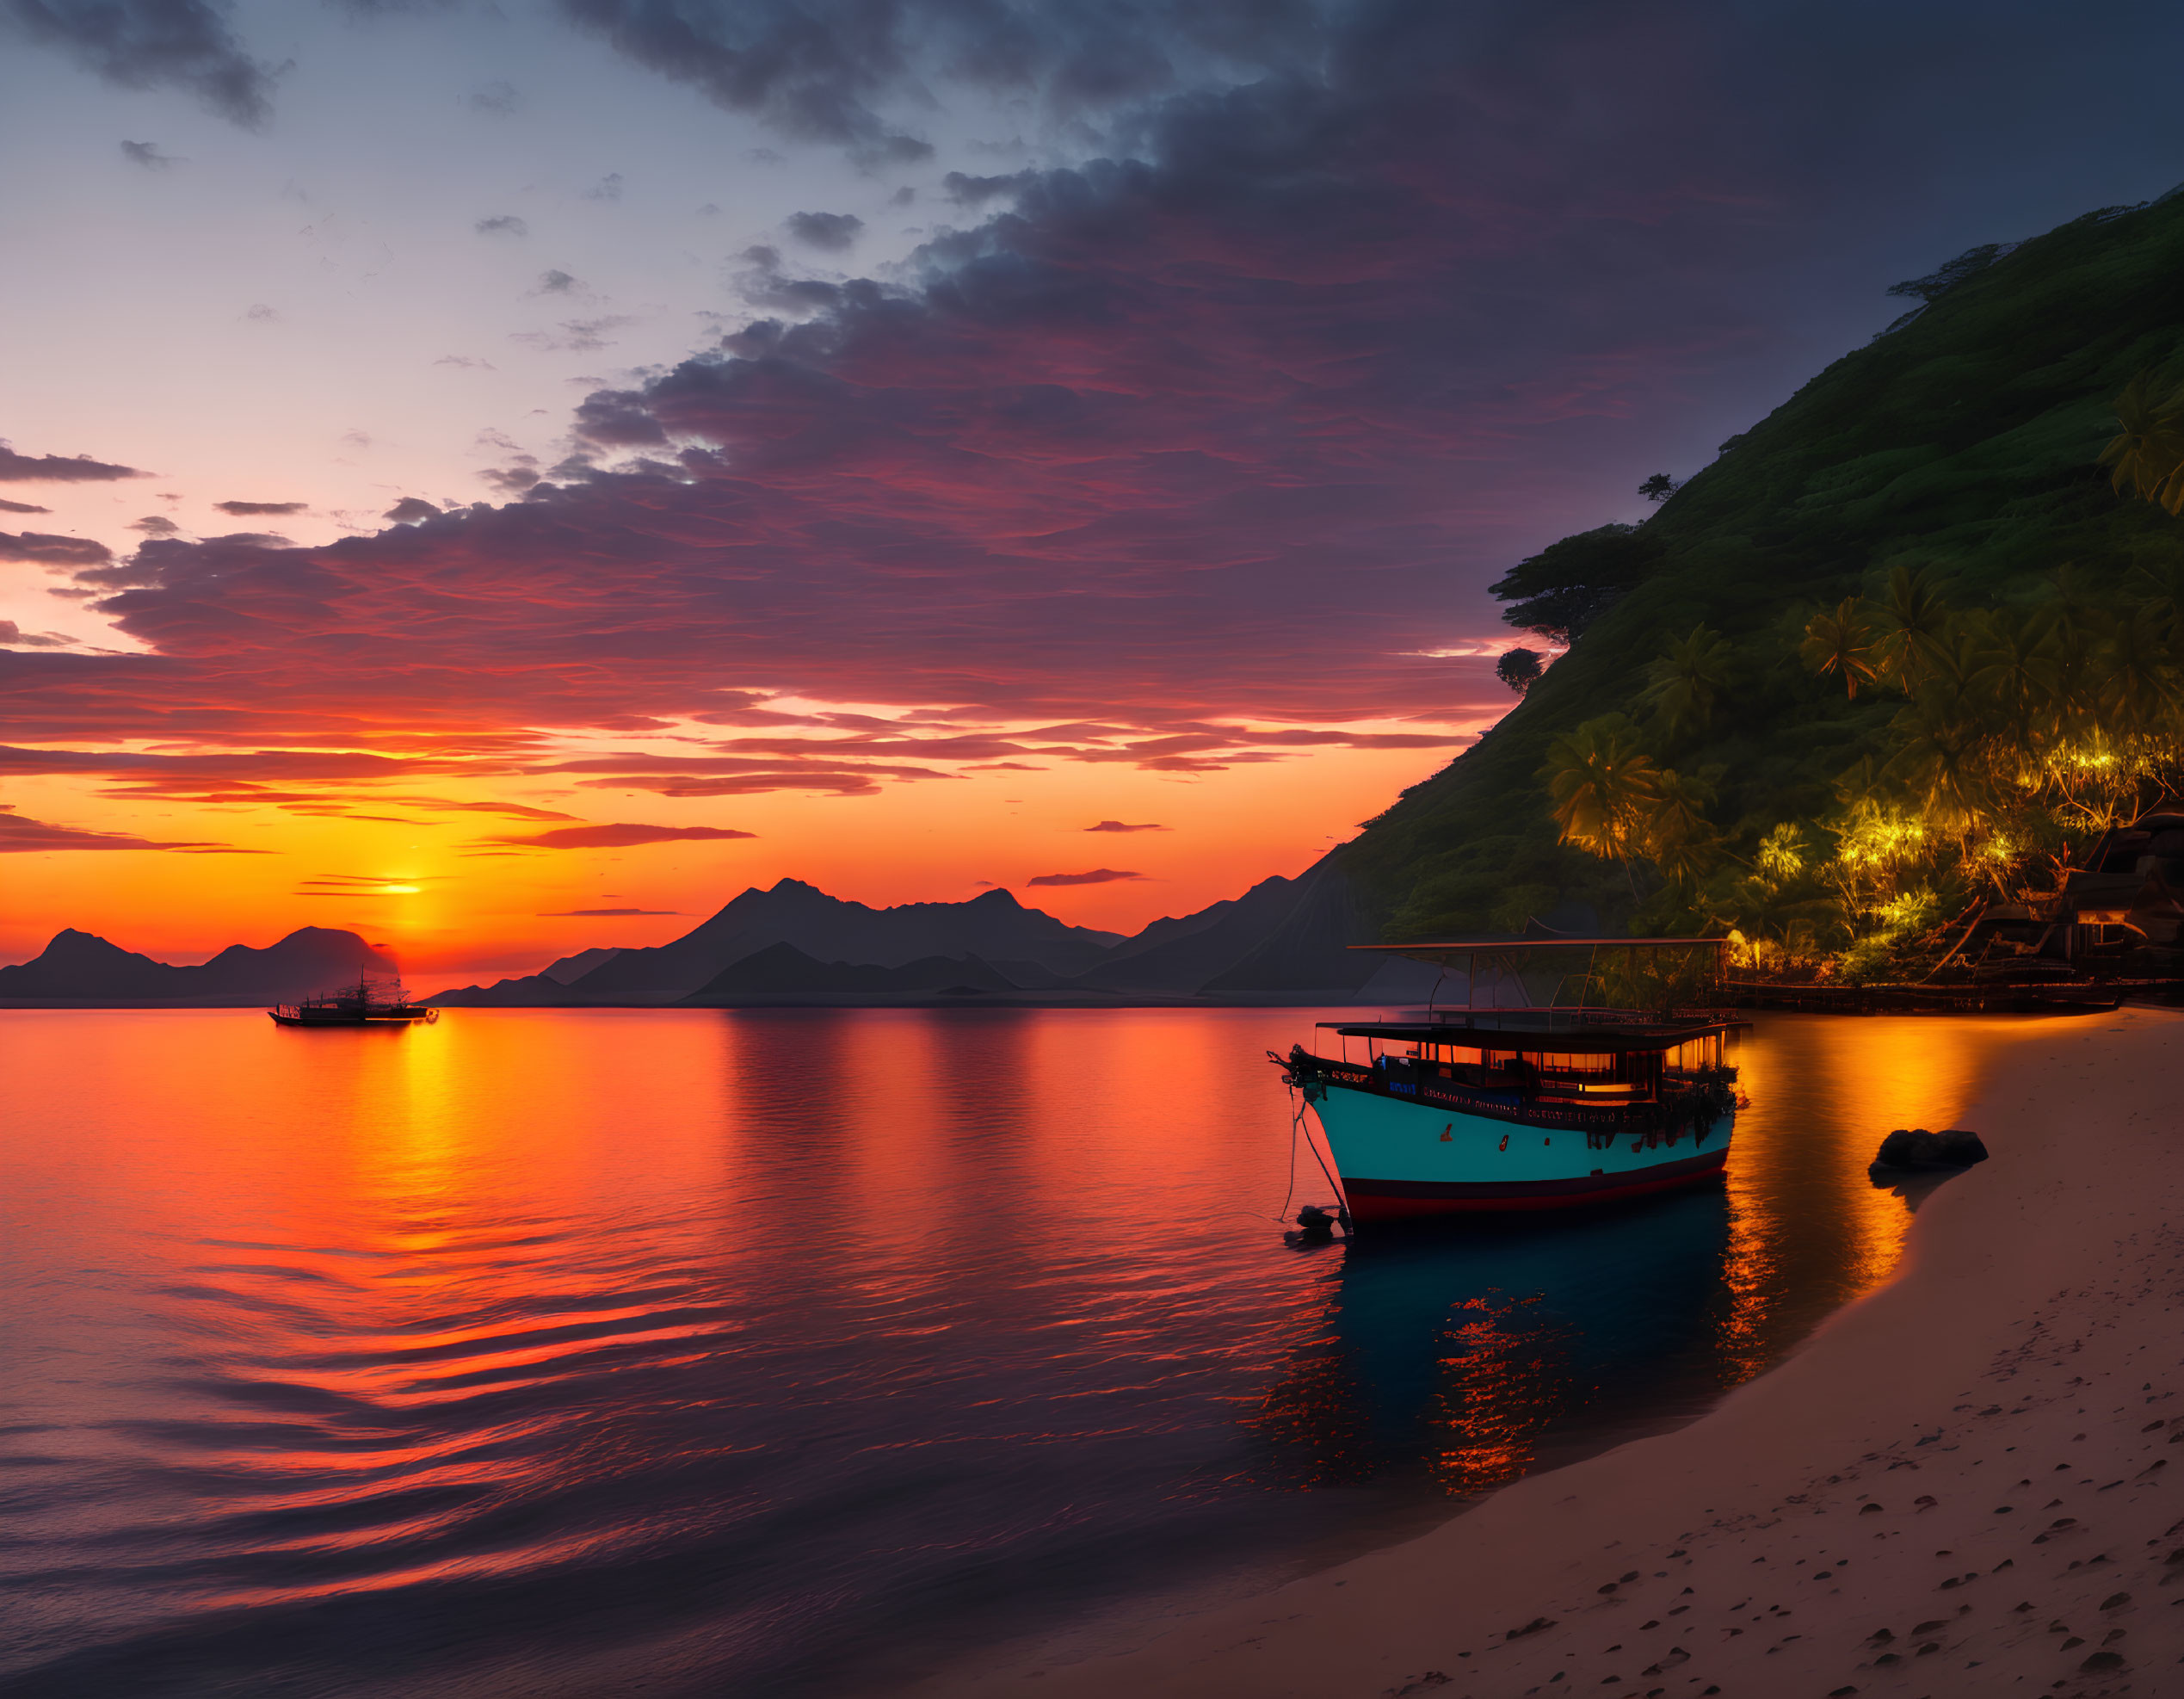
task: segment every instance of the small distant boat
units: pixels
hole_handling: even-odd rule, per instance
[[[276,1005],[267,1012],[277,1024],[291,1027],[354,1027],[403,1025],[436,1022],[440,1010],[411,1001],[400,981],[375,979],[362,974],[355,983],[298,1003]]]
[[[1549,1209],[1630,1198],[1707,1180],[1724,1169],[1740,1098],[1724,1044],[1744,1023],[1689,1004],[1718,980],[1718,940],[1558,940],[1379,948],[1463,969],[1467,1006],[1428,1009],[1400,1020],[1321,1022],[1335,1054],[1268,1053],[1317,1116],[1350,1218],[1360,1222],[1453,1214]],[[1638,1007],[1611,1007],[1593,998],[1618,992]]]

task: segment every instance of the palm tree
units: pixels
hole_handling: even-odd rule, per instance
[[[2144,373],[2134,377],[2113,404],[2120,431],[2105,448],[2097,464],[2112,468],[2112,485],[2119,494],[2126,491],[2157,504],[2174,515],[2184,510],[2184,391],[2155,401]]]
[[[2115,742],[2137,744],[2160,741],[2172,729],[2180,702],[2179,679],[2170,662],[2164,633],[2151,619],[2119,620],[2109,636],[2096,703],[2100,723]]]
[[[1922,815],[1962,840],[1993,809],[1991,736],[1977,717],[1966,714],[1956,693],[1933,689],[1900,710],[1892,726],[1898,744],[1885,770],[1887,781],[1916,800]],[[1862,800],[1870,804],[1873,792]]]
[[[1665,876],[1681,886],[1710,865],[1718,840],[1704,809],[1714,800],[1711,786],[1665,769],[1654,778],[1654,796],[1646,811],[1644,828],[1647,853]]]
[[[1942,663],[1953,614],[1930,582],[1924,570],[1899,565],[1891,571],[1888,591],[1879,610],[1885,629],[1878,650],[1883,670],[1902,687],[1907,695],[1916,695],[1918,685]]]
[[[1854,700],[1860,682],[1871,683],[1879,677],[1878,634],[1859,597],[1845,599],[1835,609],[1817,614],[1806,627],[1801,653],[1807,665],[1817,674],[1837,673],[1846,683],[1848,698]]]
[[[1701,622],[1647,666],[1644,699],[1651,703],[1657,723],[1669,739],[1704,730],[1712,720],[1718,697],[1729,686],[1733,648],[1726,639]]]
[[[1760,844],[1756,859],[1760,874],[1779,885],[1796,876],[1806,868],[1806,851],[1801,830],[1794,822],[1779,823]]]
[[[2087,593],[2081,572],[2068,563],[2050,575],[2058,594],[2049,608],[2051,634],[2047,652],[2053,668],[2052,695],[2054,717],[2059,740],[2098,739],[2101,734],[2098,702],[2106,668],[2107,652],[2114,621]]]
[[[2062,670],[2054,610],[2050,608],[1995,609],[1979,623],[1967,685],[1989,707],[1990,726],[2008,741],[2008,750],[2021,774],[2036,763],[2060,730]]]
[[[1647,816],[1657,796],[1659,772],[1640,744],[1634,726],[1618,714],[1587,720],[1556,739],[1547,749],[1546,772],[1554,813],[1564,840],[1601,858],[1622,861],[1635,896],[1629,858],[1642,839]]]
[[[2156,564],[2142,564],[2134,567],[2125,580],[2126,593],[2131,609],[2154,627],[2156,636],[2173,647],[2184,640],[2184,564],[2169,560]]]

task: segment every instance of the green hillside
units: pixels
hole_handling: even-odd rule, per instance
[[[1989,262],[1979,252],[1924,281],[1924,310],[1829,368],[1667,499],[1641,528],[1572,538],[1510,574],[1501,590],[1536,595],[1536,618],[1570,617],[1582,632],[1512,714],[1444,771],[1407,793],[1341,856],[1395,940],[1513,930],[1568,901],[1590,903],[1606,926],[1658,932],[1723,918],[1723,895],[1759,863],[1766,836],[1788,823],[1811,859],[1835,854],[1854,796],[1884,792],[1874,775],[1902,753],[1905,694],[1869,686],[1850,700],[1839,677],[1819,677],[1799,653],[1810,620],[1849,596],[1885,597],[1895,567],[1916,568],[1950,606],[1998,631],[2073,599],[2104,608],[2112,633],[2134,622],[2132,587],[2184,571],[2184,523],[2151,503],[2117,495],[2096,460],[2117,430],[2115,398],[2138,374],[2162,396],[2184,381],[2184,195],[2138,208],[2092,213]],[[1552,743],[1582,723],[1619,711],[1632,718],[1654,761],[1699,781],[1712,837],[1706,867],[1682,880],[1641,859],[1630,869],[1562,843],[1544,770]],[[1645,698],[1648,665],[1702,621],[1727,640],[1728,676],[1708,724],[1668,726]]]

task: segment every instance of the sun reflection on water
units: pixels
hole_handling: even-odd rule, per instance
[[[0,1671],[46,1669],[54,1691],[140,1691],[182,1653],[240,1692],[307,1668],[321,1691],[415,1699],[460,1690],[548,1691],[570,1660],[598,1659],[597,1691],[674,1646],[696,1692],[817,1693],[847,1646],[909,1640],[1149,1584],[1200,1560],[1243,1566],[1292,1549],[1292,1495],[1317,1492],[1314,1524],[1375,1529],[1703,1408],[1897,1265],[1909,1210],[1863,1170],[1890,1127],[1963,1121],[1996,1053],[2040,1029],[2034,1023],[1769,1018],[1743,1045],[1746,1111],[1724,1185],[1597,1216],[1372,1231],[1354,1245],[1286,1247],[1273,1220],[1291,1161],[1289,1106],[1262,1053],[1309,1029],[1309,1011],[466,1011],[411,1031],[294,1033],[221,1010],[141,1016],[13,1012],[0,1037],[11,1116],[0,1123],[0,1275],[40,1301],[0,1313],[0,1454],[14,1490],[0,1571]],[[1328,1194],[1299,1152],[1298,1201]],[[36,1621],[9,1628],[10,1601],[36,1597]]]

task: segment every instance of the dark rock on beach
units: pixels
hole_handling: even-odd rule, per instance
[[[1926,1171],[1964,1169],[1987,1158],[1989,1153],[1977,1133],[1959,1128],[1934,1132],[1922,1128],[1898,1129],[1891,1132],[1884,1140],[1872,1167],[1876,1170]]]

